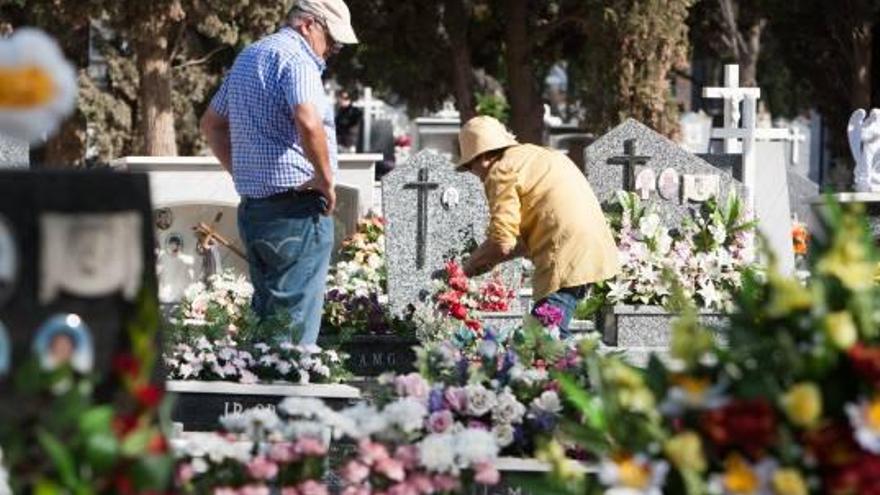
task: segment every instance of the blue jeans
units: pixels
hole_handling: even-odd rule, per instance
[[[570,338],[571,334],[569,330],[570,323],[577,305],[586,296],[586,285],[564,288],[547,296],[535,303],[534,308],[536,309],[544,304],[549,304],[559,309],[563,312],[563,317],[561,323],[559,324],[560,338],[565,339]]]
[[[238,216],[239,231],[247,249],[251,279],[254,288],[253,307],[258,316],[265,319],[280,314],[290,316],[291,325],[287,332],[275,336],[278,342],[288,341],[309,344],[316,343],[321,324],[327,275],[334,238],[334,222],[332,217],[323,215],[322,197],[312,193],[289,194],[285,196],[275,196],[263,199],[243,199],[239,207]]]

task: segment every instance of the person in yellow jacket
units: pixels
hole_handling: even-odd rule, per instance
[[[489,206],[490,218],[486,240],[465,260],[464,271],[469,277],[483,274],[502,262],[525,255],[534,264],[533,293],[536,309],[547,303],[562,311],[561,335],[567,337],[569,324],[578,301],[585,296],[587,285],[613,277],[619,270],[618,251],[610,228],[597,199],[584,175],[570,159],[560,152],[530,144],[520,144],[497,119],[486,116],[479,116],[467,121],[459,135],[461,158],[457,170],[471,172],[482,181]]]

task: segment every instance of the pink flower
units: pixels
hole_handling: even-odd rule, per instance
[[[485,485],[496,485],[500,480],[500,473],[491,463],[481,463],[475,466],[474,482]]]
[[[430,477],[424,474],[416,473],[407,478],[406,483],[416,489],[418,493],[427,494],[434,493],[435,489]]]
[[[280,442],[272,445],[272,446],[269,452],[269,458],[273,461],[280,463],[288,463],[295,462],[299,457],[292,443],[288,442]]]
[[[177,467],[176,477],[178,484],[185,484],[189,482],[195,475],[195,471],[190,463],[182,463]]]
[[[238,491],[234,488],[230,487],[218,487],[214,489],[214,495],[238,495]]]
[[[320,440],[310,437],[302,437],[297,442],[295,448],[296,452],[306,456],[320,457],[326,455],[327,451],[327,446]]]
[[[450,410],[443,410],[432,413],[428,419],[428,427],[431,432],[436,433],[443,433],[451,427],[453,423],[453,416]]]
[[[417,446],[409,444],[407,445],[401,445],[396,448],[394,458],[400,461],[407,470],[415,468],[418,464],[420,459],[419,456],[419,450]]]
[[[467,393],[463,388],[457,387],[448,387],[444,393],[444,397],[450,408],[451,409],[456,412],[461,412],[467,407]]]
[[[269,480],[275,477],[278,473],[278,465],[263,456],[256,457],[247,465],[248,471],[252,477],[262,480]]]
[[[426,399],[430,391],[429,385],[423,377],[417,373],[413,372],[406,375],[397,376],[394,381],[396,393],[401,396],[408,396],[420,399]]]
[[[449,475],[442,474],[434,476],[433,481],[434,488],[438,491],[447,491],[447,492],[459,489],[459,482],[457,478]]]
[[[419,495],[419,492],[412,486],[407,483],[398,483],[390,487],[387,492],[388,495]]]
[[[374,470],[378,473],[393,481],[403,481],[405,478],[405,473],[402,462],[391,458],[384,458],[386,459],[377,460],[374,466]]]
[[[558,327],[562,321],[564,316],[563,310],[548,303],[544,303],[533,311],[533,314],[545,328]]]
[[[389,458],[389,454],[385,446],[380,443],[364,440],[359,443],[359,449],[361,457],[361,461],[366,465],[370,466],[380,460],[387,459]]]
[[[326,486],[322,483],[312,480],[307,480],[299,485],[299,495],[329,495],[329,492]]]
[[[369,476],[370,470],[367,466],[355,460],[350,460],[343,468],[341,473],[340,473],[344,480],[352,484],[358,484],[364,481]]]
[[[359,486],[351,486],[347,487],[342,491],[341,495],[371,495],[372,493],[370,489],[365,486],[361,485]]]
[[[238,495],[270,495],[270,490],[268,486],[264,485],[247,485],[238,489]]]
[[[281,495],[300,495],[299,491],[294,487],[285,487],[281,488]]]

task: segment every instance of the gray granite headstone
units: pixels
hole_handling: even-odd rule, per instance
[[[344,184],[337,184],[335,188],[337,203],[333,216],[334,220],[334,245],[333,254],[334,259],[338,253],[342,242],[356,231],[359,218],[359,205],[360,201],[358,189]]]
[[[389,304],[394,312],[401,313],[411,304],[430,294],[432,275],[442,268],[448,254],[461,251],[468,239],[473,238],[478,242],[483,240],[489,217],[485,196],[479,180],[470,174],[455,172],[452,162],[432,151],[423,150],[384,177],[382,183],[383,211],[387,221],[386,234],[386,253],[388,277]],[[516,263],[506,263],[504,267],[505,279],[511,284],[516,278]]]
[[[810,231],[814,231],[819,227],[817,218],[814,210],[812,206],[819,196],[819,187],[815,182],[795,171],[789,170],[788,175],[789,203],[792,214],[796,216],[798,220],[806,223]]]
[[[717,193],[723,201],[732,190],[743,197],[743,186],[731,174],[686,151],[677,144],[637,121],[629,119],[600,138],[585,150],[586,166],[586,175],[600,202],[610,203],[615,201],[617,191],[625,189],[627,184],[635,185],[639,174],[646,168],[652,169],[657,179],[656,190],[640,188],[644,203],[653,205],[656,211],[672,225],[677,225],[690,214],[690,210],[700,204],[702,195],[693,194],[715,188],[705,186],[717,182]],[[633,144],[632,155],[642,159],[633,161],[643,163],[628,170],[629,166],[618,164],[625,161],[627,141]],[[625,172],[633,174],[628,181]],[[675,172],[664,172],[670,169]],[[692,194],[688,195],[688,188]]]
[[[0,135],[0,168],[28,168],[29,164],[29,145],[25,142]]]

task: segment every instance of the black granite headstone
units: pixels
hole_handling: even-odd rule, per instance
[[[0,296],[0,321],[7,331],[11,346],[11,373],[0,377],[0,415],[11,410],[5,406],[12,406],[16,415],[26,414],[27,404],[16,404],[11,397],[10,378],[18,367],[31,359],[37,331],[54,317],[73,314],[87,327],[93,350],[93,371],[100,377],[109,377],[114,357],[129,350],[125,331],[127,323],[134,316],[142,289],[156,290],[155,260],[149,187],[146,175],[116,173],[105,171],[80,172],[42,171],[5,171],[0,174],[0,217],[14,246],[14,253],[5,253],[0,248],[0,266],[12,259],[15,266],[13,279]],[[68,239],[72,236],[81,240],[85,249],[98,247],[78,270],[100,274],[112,269],[119,284],[111,290],[98,286],[78,287],[69,277],[68,257],[82,247],[54,242],[59,238]],[[60,223],[45,222],[53,216],[67,226],[86,225],[90,230],[85,233],[51,227]],[[108,252],[138,252],[140,260],[115,257],[116,263],[101,257]],[[110,380],[99,380],[99,396],[108,397],[116,386]],[[122,223],[131,228],[103,228],[104,219],[124,217]],[[61,253],[61,257],[47,258],[47,243],[54,243],[49,253]],[[121,280],[120,274],[136,274],[138,280]],[[85,218],[91,219],[83,223],[68,220]],[[89,239],[93,230],[101,239]],[[53,287],[47,287],[47,280],[52,282]],[[52,271],[62,269],[61,275]]]

